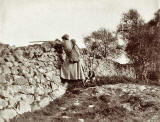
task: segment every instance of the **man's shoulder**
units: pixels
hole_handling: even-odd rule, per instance
[[[73,39],[70,40],[74,47],[76,45],[76,41]]]

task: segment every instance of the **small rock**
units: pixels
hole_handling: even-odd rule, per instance
[[[28,77],[28,81],[30,85],[36,85],[36,80],[30,77],[29,79]]]
[[[51,101],[53,101],[48,97],[46,97],[41,100],[40,101],[39,105],[40,107],[44,107],[48,105],[50,102]]]
[[[30,59],[34,58],[34,51],[31,50],[29,54],[29,58],[32,58]]]
[[[13,95],[9,94],[8,90],[4,89],[0,89],[0,94],[1,98],[5,98],[4,99],[7,97],[11,97]]]
[[[9,55],[8,60],[9,61],[14,62],[15,60],[14,56],[13,55]]]
[[[46,73],[47,80],[52,80],[52,78],[54,74],[51,72],[47,72],[49,73]]]
[[[139,88],[142,92],[143,91],[147,88],[144,86],[139,86]]]
[[[60,107],[60,110],[66,110],[66,108],[64,107]]]
[[[20,92],[21,92],[25,94],[34,94],[35,90],[35,86],[31,85],[27,86],[28,85],[22,85],[21,88]]]
[[[37,94],[34,95],[34,100],[36,101],[40,101],[41,100],[41,96],[40,96]]]
[[[8,105],[8,101],[5,100],[0,98],[0,109],[2,109]]]
[[[61,117],[67,119],[72,118],[68,116],[63,116]]]
[[[52,65],[48,65],[46,68],[46,69],[48,72],[52,71],[52,67],[54,67]]]
[[[80,104],[78,100],[77,99],[74,103],[75,106],[79,106]]]
[[[43,87],[40,86],[35,89],[35,93],[39,95],[43,95],[45,92]]]
[[[129,103],[126,103],[122,104],[123,108],[127,109],[128,111],[132,111],[132,109]]]
[[[83,122],[84,122],[84,119],[78,119],[78,121]]]
[[[46,65],[44,63],[39,61],[40,62],[37,62],[39,66],[43,67],[44,66]]]
[[[10,74],[11,72],[10,68],[8,66],[4,65],[2,66],[3,70],[3,73],[6,74]]]
[[[49,52],[51,49],[51,45],[46,43],[42,44],[43,49],[45,52]]]
[[[17,85],[23,85],[28,84],[28,83],[27,79],[22,76],[15,75],[14,78],[14,82],[15,80],[14,84]]]
[[[0,122],[5,122],[5,120],[4,119],[0,117]]]
[[[36,76],[35,75],[34,80],[38,83],[40,83],[42,81]]]
[[[4,73],[3,72],[3,70],[1,66],[0,68],[0,74]]]
[[[55,99],[62,96],[64,93],[65,95],[66,89],[67,88],[60,87],[60,88],[56,90],[51,93],[50,92],[50,97],[53,99]]]
[[[13,68],[12,66],[11,72],[13,75],[17,75],[18,73],[18,68],[14,66]]]
[[[45,87],[44,90],[45,93],[43,94],[48,95],[48,93],[52,92],[52,89],[48,87]]]
[[[17,61],[23,64],[25,63],[25,58],[22,56],[17,56]]]
[[[17,106],[17,107],[16,111],[20,114],[22,114],[26,112],[31,112],[31,106],[27,103],[24,101],[20,101]]]
[[[23,54],[23,50],[19,49],[18,49],[14,51],[14,55],[18,56],[22,56]]]
[[[13,109],[6,109],[4,110],[0,110],[0,118],[4,119],[4,120],[8,121],[17,115],[17,112]]]
[[[45,73],[47,71],[43,68],[39,68],[38,71],[41,73]]]
[[[16,94],[18,95],[13,95],[13,97],[8,98],[8,103],[9,101],[8,107],[11,108],[16,107],[18,102],[21,101],[21,97],[20,94]]]
[[[0,63],[2,64],[6,63],[5,62],[4,58],[0,57]]]
[[[24,74],[29,72],[29,69],[25,66],[21,66],[21,68],[20,66],[21,70]]]
[[[0,74],[0,84],[4,84],[7,83],[7,82],[4,75]]]
[[[37,77],[41,83],[42,80],[42,83],[45,79],[46,80],[43,74],[39,73],[38,72]]]
[[[60,70],[56,70],[56,75],[59,76],[60,74]]]
[[[23,73],[24,76],[28,81],[30,77],[31,79],[31,75],[29,73],[25,72],[26,73]]]
[[[58,85],[53,82],[51,82],[51,86],[53,91],[57,90],[58,89]]]
[[[21,88],[21,86],[19,85],[9,85],[6,90],[6,91],[10,92],[9,93],[14,95],[16,93],[20,92]]]
[[[7,62],[5,63],[8,67],[12,67],[13,65],[13,63],[11,62]]]
[[[39,107],[38,103],[35,102],[34,104],[31,104],[31,110],[34,111],[36,110],[40,110],[40,105]]]
[[[28,61],[24,62],[24,65],[27,67],[31,66],[30,65],[30,63],[31,62]]]
[[[53,82],[57,83],[61,83],[61,80],[59,76],[53,75],[52,80]]]
[[[34,74],[34,70],[31,68],[32,66],[29,68],[29,73],[33,78]]]
[[[19,66],[18,62],[13,62],[14,66],[18,67]]]
[[[87,107],[91,108],[96,107],[94,105],[90,105]]]
[[[5,75],[5,78],[7,82],[7,85],[9,85],[13,84],[14,80],[13,81],[13,76],[11,75]]]
[[[34,101],[34,96],[32,95],[28,95],[22,94],[21,97],[24,101],[25,102],[29,104],[32,104]]]

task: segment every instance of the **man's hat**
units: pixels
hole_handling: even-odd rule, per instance
[[[66,34],[62,36],[62,39],[65,40],[69,40],[69,36],[70,35]]]

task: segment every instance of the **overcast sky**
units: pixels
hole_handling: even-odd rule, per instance
[[[63,34],[68,33],[71,38],[75,38],[80,46],[83,46],[82,40],[84,36],[88,35],[93,31],[98,29],[104,27],[112,31],[115,30],[117,25],[119,24],[122,13],[127,12],[130,8],[134,8],[138,10],[138,11],[146,21],[150,20],[153,16],[156,11],[158,10],[160,3],[157,2],[160,0],[0,0],[0,40],[1,42],[19,46],[28,44],[29,41],[53,40],[56,38],[60,38]]]

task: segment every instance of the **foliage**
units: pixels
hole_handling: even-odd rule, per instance
[[[131,35],[135,33],[136,33],[138,28],[142,26],[143,24],[144,26],[144,21],[140,15],[137,11],[138,10],[132,9],[131,8],[128,12],[123,14],[122,17],[120,24],[119,23],[118,28],[117,30],[118,34],[122,35],[123,39],[127,41],[133,40],[131,39],[135,37]]]
[[[160,54],[159,49],[160,45],[160,41],[159,37],[160,29],[155,23],[159,22],[157,20],[159,14],[156,13],[155,16],[154,20],[153,20],[148,23],[144,23],[144,22],[139,14],[136,10],[131,9],[129,12],[123,14],[123,16],[121,22],[118,27],[117,33],[123,36],[123,39],[127,40],[128,42],[127,46],[125,50],[126,50],[130,58],[135,65],[136,67],[137,77],[141,79],[146,79],[147,81],[147,75],[148,67],[150,66],[151,62],[156,62]],[[154,21],[154,25],[153,23]]]
[[[88,57],[89,57],[88,62],[90,62],[91,66],[91,68],[94,63],[96,59],[101,60],[106,60],[108,58],[114,58],[120,55],[121,53],[121,49],[116,47],[118,47],[117,39],[116,35],[113,35],[115,34],[103,28],[102,28],[98,30],[93,32],[88,36],[84,38],[84,42],[86,46],[87,51],[84,52],[87,53]]]
[[[116,38],[117,40],[116,36],[113,36],[113,33],[112,33],[107,30],[103,28],[102,28],[98,30],[93,32],[88,36],[84,38],[84,41],[87,48],[90,52],[92,52],[91,56],[92,55],[93,57],[93,52],[97,58],[107,58],[105,57],[110,56],[114,57],[114,54],[118,53],[118,51],[116,52],[117,43],[116,42]]]

